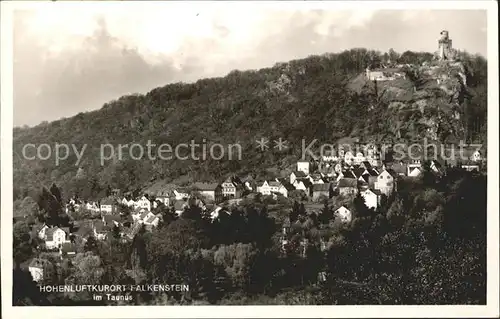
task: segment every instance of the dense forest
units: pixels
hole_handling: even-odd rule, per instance
[[[459,123],[440,104],[444,99],[429,99],[425,110],[397,110],[388,107],[391,101],[381,98],[369,84],[357,90],[350,89],[367,66],[375,67],[388,62],[418,66],[432,60],[432,54],[407,51],[401,54],[394,52],[383,53],[361,49],[353,49],[335,54],[326,54],[277,64],[270,68],[245,71],[233,71],[223,78],[202,79],[194,83],[176,83],[157,88],[144,95],[125,96],[104,105],[101,109],[29,128],[14,128],[14,197],[21,200],[42,186],[57,182],[66,198],[75,194],[85,198],[97,199],[110,189],[117,188],[125,191],[143,187],[156,180],[179,181],[207,181],[225,178],[229,173],[266,175],[266,168],[284,169],[293,163],[301,149],[301,140],[335,143],[340,138],[357,137],[363,140],[401,142],[418,140],[425,136],[425,130],[420,130],[423,115],[441,119],[438,139],[449,143],[464,138],[469,141],[486,142],[487,64],[483,57],[461,53],[461,62],[464,66],[467,79],[466,93],[459,106],[462,116]],[[191,141],[223,144],[238,143],[242,145],[243,160],[147,160],[137,161],[125,158],[100,164],[99,149],[101,144],[110,143],[114,145],[137,143],[145,146],[148,140],[157,145],[164,143],[175,145]],[[82,161],[76,166],[76,157],[73,153],[56,167],[53,157],[44,161],[23,159],[22,147],[28,143],[38,145],[46,143],[52,146],[56,143],[74,144],[78,151],[87,145]],[[283,138],[289,142],[290,148],[285,151],[257,152],[254,141],[262,136],[272,139]],[[408,71],[412,86],[420,87],[418,72]]]

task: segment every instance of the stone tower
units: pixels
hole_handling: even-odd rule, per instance
[[[441,37],[438,42],[438,48],[439,60],[448,60],[453,59],[452,42],[452,41],[449,37],[448,31],[444,30],[440,33]]]

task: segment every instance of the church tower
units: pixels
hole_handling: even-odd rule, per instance
[[[449,37],[448,31],[444,30],[440,33],[441,37],[438,42],[438,46],[439,60],[449,60],[453,58],[452,55],[452,41]]]

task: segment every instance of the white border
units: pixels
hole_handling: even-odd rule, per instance
[[[498,109],[499,105],[498,88],[498,10],[496,1],[340,1],[324,2],[320,1],[294,2],[273,1],[263,2],[219,2],[215,4],[203,1],[194,3],[142,1],[138,2],[120,1],[107,2],[93,1],[72,2],[24,1],[1,1],[1,8],[1,177],[1,199],[3,221],[1,225],[2,317],[7,318],[121,318],[158,318],[162,317],[177,318],[249,318],[275,318],[382,317],[499,317],[499,215],[498,192],[499,186],[498,173]],[[202,6],[213,5],[230,6],[256,6],[284,9],[358,9],[362,8],[393,9],[487,9],[488,65],[488,190],[487,247],[487,306],[169,306],[65,307],[12,307],[12,181],[12,125],[13,121],[12,72],[12,13],[14,9],[49,8],[54,5],[72,7],[92,7],[120,9],[135,9],[147,6]]]

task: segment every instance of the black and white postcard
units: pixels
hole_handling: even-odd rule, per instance
[[[497,3],[493,1],[235,1],[1,1],[1,95],[2,313],[4,318],[111,318],[396,317],[495,317],[499,315],[498,96],[498,30]]]

